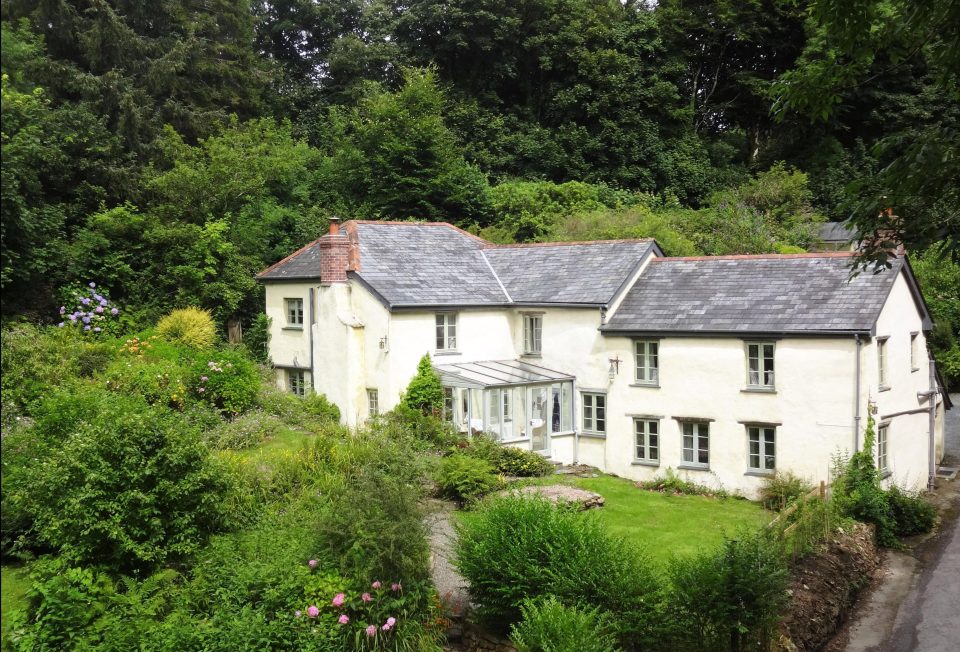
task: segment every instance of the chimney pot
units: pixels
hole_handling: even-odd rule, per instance
[[[329,235],[338,235],[340,231],[340,221],[341,221],[339,217],[334,216],[330,218],[329,229]]]

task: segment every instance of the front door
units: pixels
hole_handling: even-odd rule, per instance
[[[528,387],[528,408],[529,420],[528,425],[531,442],[531,448],[534,452],[549,453],[549,448],[550,415],[549,386]]]

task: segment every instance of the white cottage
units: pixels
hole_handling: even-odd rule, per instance
[[[891,269],[849,278],[851,253],[668,258],[652,239],[495,246],[450,224],[350,221],[260,273],[271,323],[270,352],[280,385],[299,395],[312,389],[335,402],[350,425],[395,406],[424,353],[430,354],[445,386],[447,415],[463,432],[489,432],[506,445],[524,447],[565,463],[585,463],[628,478],[649,479],[670,468],[689,480],[751,495],[774,469],[790,470],[813,480],[827,479],[832,454],[859,448],[869,404],[878,425],[878,464],[899,484],[922,487],[943,450],[943,413],[950,401],[935,381],[925,342],[932,323],[908,263],[898,258]]]

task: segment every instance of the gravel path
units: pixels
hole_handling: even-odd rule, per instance
[[[453,505],[442,501],[431,501],[431,511],[425,519],[429,530],[429,541],[431,552],[431,575],[441,599],[453,616],[461,616],[469,605],[468,583],[454,568],[452,562],[456,534],[452,523],[453,513]]]

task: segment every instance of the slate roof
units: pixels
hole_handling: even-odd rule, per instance
[[[876,273],[861,273],[849,282],[851,253],[824,253],[774,256],[744,256],[654,259],[628,293],[617,311],[601,329],[607,333],[746,333],[789,334],[870,333],[903,263],[900,259],[895,260],[892,268]]]
[[[549,304],[599,306],[608,304],[648,253],[659,253],[653,240],[630,240],[520,245],[495,245],[445,223],[424,223],[352,221],[341,226],[350,238],[355,251],[352,275],[378,296],[392,309],[438,306],[462,307],[477,306]],[[319,247],[316,241],[260,273],[258,279],[269,282],[320,278]]]
[[[319,258],[319,245],[317,239],[297,251],[259,273],[256,278],[266,281],[306,280],[319,278],[320,263]]]
[[[488,248],[485,254],[514,302],[526,303],[606,304],[612,298],[620,287],[632,274],[644,256],[655,247],[654,241],[600,241],[595,243],[549,244],[517,247],[507,246]]]
[[[855,235],[855,231],[844,223],[828,222],[821,225],[819,234],[819,238],[823,241],[829,243],[849,243],[853,241]]]

